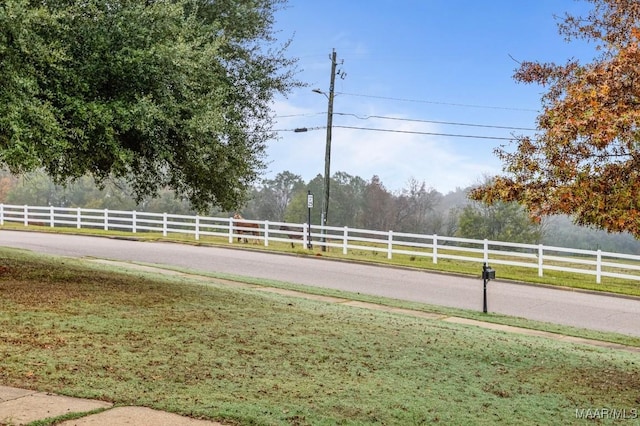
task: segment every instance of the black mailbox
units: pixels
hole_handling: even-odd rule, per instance
[[[495,279],[496,275],[495,270],[485,264],[483,268],[482,276],[483,280],[491,280]]]
[[[495,271],[485,263],[483,265],[482,277],[483,281],[483,312],[487,314],[487,282],[490,280],[495,279],[496,275]]]

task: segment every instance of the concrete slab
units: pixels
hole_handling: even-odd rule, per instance
[[[124,425],[149,426],[222,426],[222,423],[194,419],[160,411],[144,407],[116,407],[103,412],[79,419],[62,422],[57,426],[117,426]]]
[[[307,293],[299,291],[283,289],[279,288],[255,286],[253,290],[273,293],[286,296],[290,296],[295,297],[324,302],[331,303],[342,303],[347,301],[347,299],[330,296],[326,296]]]
[[[443,319],[444,322],[469,325],[500,331],[525,335],[542,337],[550,339],[587,345],[636,353],[640,353],[640,347],[636,347],[613,343],[570,336],[512,326],[487,322],[464,318],[454,317],[448,317]]]
[[[38,420],[65,415],[72,413],[83,413],[102,408],[108,408],[113,405],[107,402],[62,396],[38,392],[26,391],[10,387],[0,386],[0,424],[5,425],[23,425]]]
[[[30,394],[37,393],[36,391],[22,389],[4,386],[0,386],[0,403],[12,400],[26,396]]]
[[[445,315],[401,308],[399,308],[382,305],[367,302],[353,301],[348,301],[341,304],[348,306],[381,311],[392,313],[396,313],[406,315],[428,319],[442,319],[446,317]]]

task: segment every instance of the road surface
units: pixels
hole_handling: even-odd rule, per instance
[[[463,309],[482,310],[482,280],[413,270],[335,261],[314,257],[303,257],[273,254],[263,252],[157,242],[148,242],[85,236],[1,230],[0,235],[0,246],[28,249],[36,252],[75,257],[93,257],[113,260],[142,262],[187,268],[197,271],[219,272],[236,275],[262,278],[373,295]],[[490,281],[488,288],[488,311],[535,320],[596,330],[615,332],[640,337],[640,298],[628,298],[496,281]]]

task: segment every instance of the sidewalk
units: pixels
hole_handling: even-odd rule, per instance
[[[73,420],[68,420],[57,424],[61,426],[117,426],[124,425],[147,426],[213,426],[222,424],[214,422],[194,419],[143,407],[113,407],[111,403],[100,401],[69,397],[9,387],[0,386],[0,425],[14,426],[23,425],[39,420],[49,419],[71,414],[95,413]]]

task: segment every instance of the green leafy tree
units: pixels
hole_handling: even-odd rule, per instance
[[[322,175],[318,174],[315,178],[310,181],[305,187],[301,188],[294,194],[285,214],[285,222],[304,223],[308,222],[308,209],[307,196],[309,190],[314,197],[314,206],[311,210],[311,224],[320,224],[321,218],[321,200],[324,182]]]
[[[7,194],[6,202],[12,204],[23,204],[37,206],[45,206],[49,205],[61,207],[104,208],[123,210],[136,210],[136,204],[130,194],[130,190],[126,186],[126,182],[109,180],[99,187],[90,176],[84,176],[65,186],[57,185],[43,170],[22,175],[18,184],[13,186]]]
[[[75,207],[120,210],[134,210],[160,213],[185,214],[196,214],[187,201],[176,196],[174,191],[166,188],[160,189],[157,196],[152,198],[146,198],[137,203],[131,195],[132,191],[126,181],[109,179],[98,186],[93,178],[87,175],[77,179],[67,185],[58,185],[43,171],[28,173],[24,174],[18,179],[7,173],[5,178],[0,178],[0,185],[8,178],[17,181],[9,185],[3,201],[12,204],[42,206],[51,205],[59,207]],[[215,214],[220,212],[212,209],[208,214]],[[0,176],[5,176],[4,172]]]
[[[43,173],[37,173],[24,174],[6,195],[5,202],[9,204],[25,205],[44,206],[52,205],[57,206],[64,205],[64,195],[62,192],[63,188],[56,185]]]
[[[396,206],[393,194],[386,189],[378,176],[374,175],[371,180],[367,185],[364,191],[363,228],[367,229],[387,231],[392,230],[395,224],[396,212]]]
[[[294,80],[295,63],[284,55],[285,45],[277,44],[272,29],[275,13],[286,0],[255,0],[249,1],[213,0],[138,1],[130,0],[7,0],[0,4],[0,164],[18,174],[42,168],[59,184],[91,174],[100,184],[111,178],[128,180],[137,199],[155,195],[163,188],[170,188],[200,211],[218,205],[230,210],[242,204],[263,165],[265,142],[273,136],[270,103],[277,92],[283,94],[299,84]]]
[[[284,221],[286,210],[296,193],[304,190],[305,184],[301,176],[292,173],[288,171],[278,173],[273,179],[264,179],[260,187],[254,190],[252,199],[247,207],[252,213],[250,217],[254,217],[266,220],[277,221]]]
[[[532,221],[527,211],[517,203],[497,202],[491,205],[475,202],[465,206],[461,211],[458,222],[457,236],[465,238],[482,239],[522,243],[539,243],[542,236],[542,226]]]
[[[138,205],[137,210],[159,213],[179,214],[188,215],[192,215],[196,214],[187,201],[178,197],[173,190],[167,189],[162,189],[156,197],[144,201]],[[211,216],[220,216],[221,212],[215,208],[206,213]]]
[[[99,209],[138,210],[136,203],[131,195],[131,192],[124,181],[119,181],[109,180],[98,186],[92,177],[86,175],[63,187],[56,185],[60,193],[60,206],[91,208]]]
[[[332,177],[330,186],[331,190],[330,211],[328,217],[330,226],[339,226],[360,227],[363,213],[364,192],[367,185],[366,181],[360,177],[351,175],[344,172],[336,172]]]

